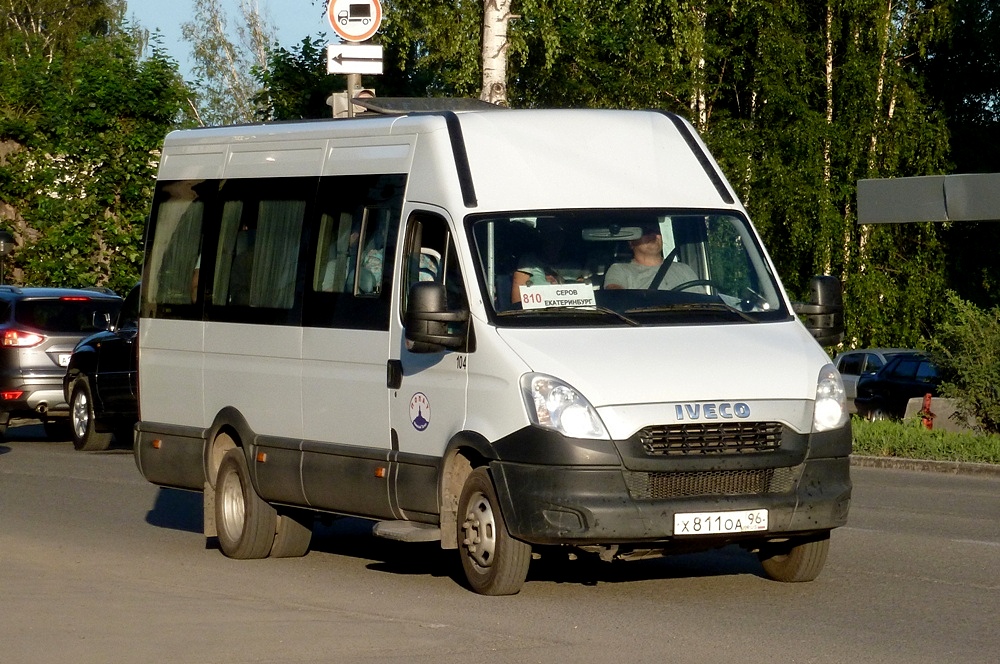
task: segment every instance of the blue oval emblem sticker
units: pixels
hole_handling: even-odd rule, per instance
[[[412,395],[409,405],[409,411],[411,422],[417,431],[425,431],[430,424],[431,412],[428,399],[425,394],[419,392]]]

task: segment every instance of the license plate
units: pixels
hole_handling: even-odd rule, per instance
[[[63,353],[58,355],[58,365],[62,367],[68,366],[70,362],[71,354],[69,353]]]
[[[678,513],[674,515],[674,536],[691,536],[749,532],[766,531],[768,527],[768,510],[764,509],[716,512],[686,513]]]

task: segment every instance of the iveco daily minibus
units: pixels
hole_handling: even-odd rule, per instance
[[[784,581],[811,581],[825,564],[831,530],[845,523],[849,508],[851,435],[840,377],[814,336],[835,337],[841,320],[839,283],[831,277],[814,279],[811,300],[795,311],[743,206],[692,127],[677,115],[640,111],[484,109],[385,113],[351,119],[178,130],[165,139],[147,236],[139,338],[140,415],[134,453],[139,470],[153,484],[204,492],[205,531],[228,557],[301,556],[308,551],[315,515],[348,515],[370,519],[376,535],[457,549],[470,588],[482,594],[516,594],[525,580],[532,555],[571,546],[611,560],[642,552],[692,551],[737,544],[760,557],[765,575]]]

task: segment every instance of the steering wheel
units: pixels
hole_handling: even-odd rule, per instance
[[[669,289],[672,291],[681,291],[694,286],[709,286],[715,290],[719,290],[719,285],[711,279],[695,279],[694,280],[690,280],[677,285]]]

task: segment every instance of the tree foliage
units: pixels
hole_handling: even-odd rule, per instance
[[[18,56],[0,59],[0,222],[13,233],[20,247],[6,261],[7,283],[61,286],[109,286],[122,293],[139,277],[142,258],[142,236],[157,165],[157,150],[166,132],[176,124],[186,92],[174,64],[155,43],[151,57],[140,59],[138,42],[121,23],[110,23],[103,35],[81,30],[74,42],[64,44],[33,33],[5,34],[2,47]]]
[[[943,377],[942,394],[956,400],[956,411],[961,418],[978,422],[985,432],[1000,433],[1000,307],[983,310],[960,298],[955,293],[950,293],[948,315],[929,346]]]
[[[940,296],[946,279],[940,225],[858,227],[855,202],[857,179],[942,173],[947,168],[948,132],[941,105],[928,94],[922,65],[950,26],[950,1],[916,0],[740,0],[654,0],[642,4],[621,0],[522,0],[514,3],[511,27],[509,99],[512,106],[662,108],[684,114],[702,133],[760,229],[787,287],[795,296],[804,293],[811,274],[839,274],[845,282],[849,345],[913,344],[929,333],[944,311]],[[406,73],[412,94],[478,96],[481,4],[456,0],[389,0],[383,37],[389,61]]]
[[[255,98],[259,120],[287,120],[331,117],[332,110],[326,101],[332,92],[346,89],[346,82],[343,76],[327,74],[327,62],[324,42],[318,38],[306,38],[290,50],[275,46],[268,56],[268,67],[257,71],[257,76],[261,91]]]
[[[231,28],[231,21],[220,0],[194,0],[194,20],[182,24],[182,35],[191,45],[196,79],[195,86],[199,93],[196,113],[199,123],[205,125],[219,125],[253,121],[261,111],[254,101],[262,99],[267,104],[266,93],[257,88],[255,77],[267,72],[270,49],[275,40],[273,27],[260,11],[257,0],[239,0],[239,15],[235,21],[235,28]]]

